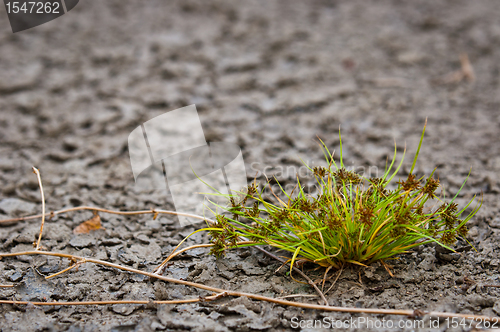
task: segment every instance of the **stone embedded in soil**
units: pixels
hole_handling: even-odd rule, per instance
[[[157,231],[161,230],[162,225],[160,221],[156,220],[147,220],[145,224],[146,226],[146,228],[151,229],[155,231]]]
[[[129,249],[119,249],[118,252],[118,259],[123,263],[128,265],[132,265],[135,263],[141,262],[140,261],[140,259],[135,255],[130,252]]]
[[[55,240],[59,242],[68,241],[71,237],[73,234],[69,227],[59,222],[55,222],[57,223],[46,223],[43,235],[43,239],[48,239]]]
[[[111,310],[116,313],[125,316],[127,316],[131,314],[137,309],[139,308],[139,306],[131,304],[114,304],[113,306],[112,304]]]
[[[251,300],[248,297],[244,296],[246,297],[241,297],[235,298],[230,300],[227,306],[222,307],[220,311],[222,313],[229,313],[233,312],[230,309],[230,308],[238,305],[242,305],[246,308],[253,311],[254,312],[259,314],[262,310],[261,305],[262,307],[262,303],[257,301]]]
[[[226,326],[233,329],[238,328],[245,325],[254,330],[265,330],[271,328],[279,323],[278,317],[273,317],[272,311],[268,311],[263,315],[259,315],[252,311],[248,309],[242,304],[238,304],[230,307],[228,309],[229,312],[237,313],[245,317],[240,318],[232,318],[225,320]]]
[[[113,246],[118,245],[122,243],[122,240],[118,238],[110,238],[106,239],[103,239],[101,240],[101,244],[105,246]]]
[[[14,238],[14,242],[20,243],[31,244],[32,244],[34,240],[38,238],[38,235],[40,230],[40,226],[39,225],[31,224],[32,225],[28,225],[21,230],[21,234],[20,234]]]
[[[25,215],[32,214],[36,211],[37,206],[36,204],[19,199],[15,198],[7,198],[0,201],[0,211],[2,211],[6,214],[12,217],[17,217]]]
[[[189,271],[187,267],[173,267],[173,266],[165,269],[165,271],[163,274],[163,275],[167,275],[170,277],[177,279],[185,280],[187,279],[189,275]]]
[[[236,266],[244,271],[246,275],[260,275],[265,273],[266,271],[256,264],[256,259],[252,259],[251,261],[246,260],[237,264],[238,265]]]
[[[450,262],[451,261],[457,260],[461,257],[460,253],[438,253],[437,255],[439,259],[443,260],[444,261]]]
[[[46,275],[52,274],[57,272],[67,267],[65,262],[63,267],[61,267],[61,259],[58,257],[47,256],[49,257],[46,257],[46,263],[38,267],[38,271],[43,274]]]
[[[18,68],[14,67],[7,71],[3,70],[1,71],[0,82],[0,93],[9,93],[22,90],[28,89],[34,87],[43,71],[43,66],[41,61],[36,61],[28,65]]]
[[[145,244],[149,244],[150,243],[150,239],[147,235],[143,234],[139,234],[139,235],[135,237],[136,239]]]
[[[500,217],[496,217],[488,221],[488,223],[491,227],[496,228],[500,228]]]
[[[33,249],[33,245],[31,244],[19,244],[15,246],[11,249],[11,253],[27,251],[32,251]],[[16,258],[20,261],[25,262],[30,262],[32,257],[23,255],[24,256],[19,256]]]
[[[493,310],[497,315],[500,315],[500,300],[498,300],[494,303]]]
[[[21,280],[23,278],[23,274],[22,273],[18,271],[14,271],[13,273],[7,275],[9,280],[13,282],[17,282]]]
[[[198,313],[194,312],[194,313],[183,310],[179,312],[172,311],[173,307],[170,305],[160,305],[157,311],[157,316],[161,323],[163,325],[168,329],[186,330],[195,331],[207,331],[228,332],[232,331],[218,322]]]
[[[16,165],[14,161],[12,160],[4,159],[0,159],[0,170],[5,171],[11,171],[15,169],[16,167]]]
[[[69,244],[75,248],[79,249],[91,246],[96,244],[96,240],[95,237],[90,234],[80,234],[75,236],[70,240]]]
[[[17,291],[15,296],[17,300],[30,301],[43,301],[49,299],[52,295],[54,291],[53,285],[43,277],[41,276],[31,268],[28,271],[24,277],[22,283],[18,286],[16,288]]]
[[[210,318],[214,320],[217,320],[219,318],[225,316],[215,311],[213,311],[207,316]]]
[[[189,250],[183,253],[185,256],[190,257],[201,257],[208,254],[209,253],[209,249],[205,248],[194,248],[196,249]]]
[[[32,306],[31,308],[27,308],[23,314],[21,319],[20,324],[13,324],[13,326],[17,326],[22,327],[19,331],[23,330],[28,331],[52,331],[54,326],[55,319],[50,317],[50,315],[46,315],[42,309]]]
[[[469,241],[477,238],[479,234],[479,230],[477,226],[472,226],[467,235],[467,240],[469,240]]]
[[[156,220],[162,225],[172,225],[176,222],[172,219],[171,219],[164,217],[160,217]]]
[[[427,271],[431,270],[435,268],[436,257],[435,256],[435,250],[432,248],[425,248],[424,252],[420,255],[424,258],[423,261],[417,266]]]
[[[167,327],[163,325],[156,321],[153,321],[151,324],[151,329],[154,330],[165,330],[166,328]]]
[[[471,305],[483,307],[483,308],[492,307],[495,305],[495,298],[491,296],[482,296],[478,294],[472,294],[466,297],[468,301]]]
[[[148,262],[154,262],[160,258],[161,256],[161,249],[159,245],[154,240],[150,240],[150,241],[149,245],[145,245],[135,244],[130,247],[130,252],[132,253],[139,258]]]
[[[205,282],[213,279],[213,276],[215,272],[216,266],[214,262],[212,261],[203,261],[196,263],[195,268],[195,270],[191,273],[193,274],[198,273],[196,276],[195,281],[200,283],[204,283]],[[201,273],[197,272],[201,271]]]
[[[376,272],[377,268],[378,267],[372,266],[368,266],[368,267],[364,269],[364,273],[367,278],[371,280],[381,281],[382,280],[382,276],[381,274]]]

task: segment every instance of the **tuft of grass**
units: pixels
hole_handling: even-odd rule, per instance
[[[466,224],[480,208],[482,201],[464,218],[460,219],[461,214],[471,205],[475,197],[460,210],[455,202],[457,195],[446,203],[444,189],[434,175],[435,170],[427,177],[416,177],[414,170],[425,132],[424,127],[409,175],[405,178],[393,183],[403,163],[404,156],[395,169],[396,147],[392,161],[380,178],[365,178],[345,168],[342,158],[342,140],[340,140],[340,164],[335,163],[333,156],[320,139],[321,145],[329,166],[309,168],[317,182],[318,194],[310,195],[305,193],[298,179],[295,196],[281,189],[282,200],[274,194],[275,203],[263,198],[264,186],[260,191],[255,181],[243,191],[229,196],[229,213],[216,213],[216,224],[204,229],[210,232],[213,246],[211,253],[221,257],[227,249],[255,245],[268,245],[292,253],[291,264],[310,262],[324,267],[339,269],[349,263],[364,266],[374,262],[392,259],[414,247],[433,242],[449,249],[457,241],[457,237],[465,238],[468,231]],[[442,195],[435,194],[440,189]]]

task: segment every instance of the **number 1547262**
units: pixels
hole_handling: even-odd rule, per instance
[[[33,2],[23,1],[19,2],[15,1],[10,1],[5,3],[7,11],[7,13],[15,13],[13,14],[21,13],[25,14],[29,13],[42,14],[59,14],[60,6],[60,2]]]

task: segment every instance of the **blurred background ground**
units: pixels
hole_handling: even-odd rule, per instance
[[[467,251],[457,256],[448,256],[429,246],[396,262],[392,279],[383,268],[345,271],[328,297],[332,305],[455,311],[493,315],[500,309],[497,290],[479,286],[498,282],[500,163],[499,127],[500,5],[497,1],[265,1],[83,1],[61,18],[23,32],[12,34],[3,7],[0,21],[0,218],[41,211],[37,181],[30,168],[35,164],[43,174],[48,210],[85,204],[123,210],[157,208],[173,209],[168,197],[135,193],[127,146],[128,134],[143,122],[165,112],[195,103],[208,141],[236,142],[242,149],[249,179],[266,167],[267,176],[277,175],[283,183],[293,183],[295,172],[280,172],[279,166],[295,170],[305,161],[319,164],[323,157],[317,143],[317,135],[338,152],[338,130],[341,125],[347,165],[382,170],[396,140],[401,153],[406,142],[408,156],[414,154],[426,117],[428,125],[417,171],[428,174],[436,167],[440,180],[453,195],[472,168],[471,176],[458,201],[463,204],[475,194],[483,193],[483,207],[471,223],[471,240],[479,252]],[[81,331],[102,330],[288,330],[291,317],[318,318],[325,316],[345,318],[350,316],[306,311],[237,299],[224,299],[217,303],[152,308],[144,306],[77,307],[30,309],[7,305],[0,307],[0,330],[48,329]],[[181,228],[173,218],[154,220],[149,216],[130,218],[102,215],[104,229],[87,236],[74,236],[71,230],[92,213],[78,213],[49,220],[43,244],[49,249],[92,256],[150,270],[194,227]],[[167,271],[170,275],[216,286],[275,296],[312,292],[275,269],[280,266],[251,250],[234,251],[223,261],[217,261],[202,249],[179,260]],[[88,264],[44,286],[46,298],[63,300],[138,299],[170,299],[207,294],[180,286],[164,284]],[[47,274],[65,267],[66,262],[44,258],[0,261],[0,284],[15,283],[16,289],[0,289],[0,297],[34,300],[28,285],[38,282],[32,266]],[[19,251],[30,247],[39,226],[37,222],[24,222],[0,229],[1,251]],[[453,74],[461,70],[460,54],[467,54],[476,79]],[[207,237],[199,235],[191,243],[207,242]]]

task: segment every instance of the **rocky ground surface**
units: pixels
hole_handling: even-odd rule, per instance
[[[82,1],[67,15],[41,26],[13,35],[3,8],[0,21],[0,219],[41,212],[40,192],[31,165],[41,169],[48,210],[87,205],[123,210],[174,209],[167,196],[135,192],[127,145],[128,134],[140,124],[164,112],[195,103],[208,141],[236,142],[242,149],[250,180],[258,170],[291,185],[303,162],[320,163],[323,157],[317,143],[317,135],[332,149],[339,149],[338,130],[341,125],[346,162],[360,170],[381,172],[396,140],[401,154],[406,142],[408,156],[414,154],[426,117],[429,121],[417,171],[428,174],[436,167],[441,181],[453,195],[472,168],[471,175],[458,200],[463,206],[473,195],[483,193],[484,205],[470,223],[469,241],[478,249],[451,254],[427,245],[393,263],[394,278],[381,266],[345,269],[327,296],[332,306],[433,310],[490,315],[500,314],[499,290],[484,285],[499,284],[500,216],[499,72],[500,4],[496,1],[325,1],[105,1]],[[224,298],[215,302],[180,305],[130,305],[43,307],[0,305],[0,330],[143,331],[165,330],[217,331],[290,330],[293,319],[348,319],[352,315],[296,309],[240,298]],[[0,284],[14,284],[15,288],[0,288],[0,299],[79,301],[123,299],[165,300],[206,296],[210,293],[89,264],[46,282],[42,277],[67,267],[67,259],[22,256],[0,260]],[[92,216],[92,212],[75,212],[47,220],[42,245],[51,250],[91,257],[150,271],[196,226],[180,227],[175,217],[101,215],[104,229],[77,236],[71,230]],[[203,248],[179,256],[164,274],[222,288],[278,297],[294,294],[316,294],[307,286],[295,282],[282,270],[274,272],[281,265],[253,249],[230,251],[224,260],[217,260]],[[30,249],[39,229],[39,219],[0,227],[0,251],[16,252]],[[467,53],[476,77],[460,75],[462,53]],[[208,243],[207,234],[196,234],[187,244]],[[301,302],[318,303],[317,298],[297,297]],[[447,330],[445,320],[437,330]],[[453,330],[472,330],[462,325]],[[387,317],[395,322],[404,318]]]

